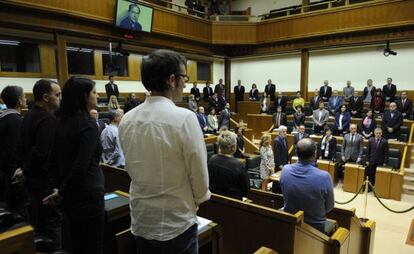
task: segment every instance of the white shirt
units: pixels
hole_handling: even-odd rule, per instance
[[[134,235],[150,240],[166,241],[177,237],[197,222],[196,211],[199,204],[209,199],[211,194],[209,190],[206,148],[196,115],[187,109],[175,106],[173,102],[167,98],[158,96],[153,96],[146,99],[144,103],[128,112],[123,118],[119,127],[120,138],[126,161],[126,169],[131,178],[130,193],[131,230]]]
[[[342,130],[343,126],[342,125],[342,120],[344,115],[342,114],[340,114],[339,117],[339,128],[337,129]]]

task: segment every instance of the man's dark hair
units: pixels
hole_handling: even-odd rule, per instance
[[[6,105],[8,109],[13,109],[17,107],[19,100],[23,95],[23,90],[21,87],[17,86],[7,86],[2,90],[1,94],[1,98]]]
[[[37,103],[37,101],[41,101],[44,94],[49,94],[52,90],[52,84],[55,83],[56,85],[56,82],[51,80],[45,79],[39,79],[35,84],[33,88],[33,93],[34,99]]]
[[[297,155],[300,160],[308,160],[312,158],[312,155],[313,157],[315,153],[317,148],[316,144],[313,140],[309,138],[306,138],[301,140],[297,143],[296,148]]]
[[[95,82],[89,79],[76,76],[73,76],[69,79],[68,79],[63,88],[62,95],[62,100],[60,109],[62,118],[67,118],[75,115],[82,114],[89,114],[87,106],[87,100],[91,91],[95,86]]]
[[[141,67],[141,72],[142,82],[145,88],[149,91],[160,91],[160,92],[168,90],[167,80],[168,80],[171,74],[175,75],[177,80],[179,79],[180,69],[180,65],[186,66],[186,58],[178,53],[170,50],[161,49],[153,52],[143,57]]]
[[[136,7],[138,9],[138,13],[140,14],[140,10],[141,11],[138,5],[136,4],[130,4],[128,10],[128,12],[131,12],[132,8]]]
[[[108,79],[110,80],[110,79],[114,77],[114,75],[109,75]]]

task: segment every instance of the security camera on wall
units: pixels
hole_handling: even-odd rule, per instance
[[[389,45],[389,41],[388,40],[386,44],[386,48],[385,48],[383,53],[384,55],[384,56],[388,57],[390,55],[395,55],[393,56],[397,55],[397,52],[394,51],[390,49]]]

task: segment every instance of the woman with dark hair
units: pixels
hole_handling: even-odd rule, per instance
[[[347,107],[346,105],[342,105],[340,109],[340,112],[337,113],[335,119],[334,134],[338,136],[340,135],[344,135],[348,132],[351,120],[351,116],[347,109]]]
[[[302,111],[303,107],[300,105],[299,104],[296,108],[296,111],[293,116],[293,124],[294,122],[293,130],[296,131],[299,129],[299,126],[304,124],[305,122],[305,115]]]
[[[253,82],[252,87],[249,93],[249,100],[251,101],[255,101],[259,100],[259,95],[257,87],[255,83],[254,84]]]
[[[377,115],[381,115],[383,113],[385,106],[385,100],[383,96],[382,92],[380,88],[379,87],[376,91],[374,96],[371,101],[371,108],[376,117]]]
[[[324,159],[332,161],[335,161],[336,149],[336,138],[332,135],[332,131],[328,126],[325,130],[325,133],[320,142],[319,147],[319,157],[320,159]]]
[[[42,201],[46,204],[54,205],[62,197],[62,207],[69,220],[72,245],[72,253],[76,254],[81,253],[103,253],[104,207],[104,178],[99,164],[102,148],[99,138],[96,122],[90,117],[88,112],[97,106],[97,95],[94,82],[90,79],[73,76],[66,83],[63,89],[59,123],[56,129],[56,136],[48,169],[55,170],[56,179],[54,192]]]
[[[373,117],[373,111],[371,110],[369,110],[366,115],[362,120],[360,125],[361,133],[365,139],[369,139],[370,137],[374,135],[374,131],[376,127],[376,122],[374,118]]]
[[[243,135],[244,129],[243,127],[238,127],[237,132],[237,137],[236,139],[237,143],[236,152],[234,153],[234,157],[239,158],[247,158],[249,157],[244,154],[245,152],[244,139]]]

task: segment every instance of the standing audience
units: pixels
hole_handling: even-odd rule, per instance
[[[120,105],[119,105],[117,97],[114,95],[112,95],[109,100],[108,105],[108,112],[116,112],[116,111],[121,109]]]
[[[296,94],[296,98],[293,100],[292,107],[295,111],[296,112],[298,107],[301,106],[299,107],[304,107],[305,103],[304,99],[301,96],[301,95],[300,91],[297,91]]]
[[[208,129],[207,121],[208,121],[206,116],[205,113],[204,107],[200,106],[198,109],[197,116],[198,121],[200,125],[201,129],[203,133],[206,133]]]
[[[197,103],[200,101],[201,96],[199,88],[197,86],[197,82],[193,82],[193,86],[190,91],[191,94],[194,95],[194,98]]]
[[[58,122],[48,170],[55,170],[55,188],[51,194],[42,200],[45,205],[55,205],[62,198],[62,209],[67,216],[70,227],[70,233],[72,245],[72,253],[94,253],[99,254],[103,253],[104,220],[105,216],[104,207],[104,177],[99,164],[101,156],[102,148],[96,123],[89,115],[89,111],[97,107],[97,96],[95,84],[91,79],[73,76],[64,84],[60,112],[60,118]]]
[[[388,141],[382,137],[382,132],[381,128],[375,128],[375,136],[370,138],[368,143],[367,150],[367,158],[366,163],[367,167],[365,169],[365,174],[364,178],[368,177],[368,178],[372,185],[375,185],[375,178],[376,170],[378,166],[385,166],[388,162]]]
[[[278,106],[275,113],[272,116],[273,127],[274,129],[278,129],[281,126],[285,126],[287,123],[287,118],[286,114],[282,112],[282,107],[280,106]]]
[[[255,101],[259,100],[259,93],[257,87],[255,83],[254,84],[253,82],[252,87],[249,93],[249,100],[251,101]]]
[[[370,137],[374,135],[374,131],[376,127],[376,121],[373,117],[373,111],[369,109],[365,117],[363,118],[360,127],[361,125],[361,133],[365,139],[369,139]]]
[[[197,212],[199,205],[210,198],[206,148],[196,115],[186,109],[175,106],[173,101],[181,101],[183,92],[187,78],[186,59],[178,53],[168,50],[157,50],[143,57],[141,67],[142,82],[147,90],[151,91],[152,96],[130,113],[124,116],[119,127],[120,138],[126,161],[126,169],[131,178],[130,194],[131,232],[135,236],[137,253],[198,253]]]
[[[375,86],[373,86],[373,81],[372,79],[368,79],[367,82],[367,86],[364,87],[363,94],[363,101],[368,103],[372,103],[371,102],[375,94],[376,90]]]
[[[288,151],[289,149],[287,140],[286,136],[287,134],[287,130],[286,126],[281,125],[278,129],[278,135],[274,140],[273,148],[275,156],[274,155],[275,163],[275,171],[278,171],[282,169],[284,165],[288,164],[288,158],[289,160]]]
[[[207,124],[208,128],[207,129],[209,133],[216,133],[218,130],[218,119],[216,113],[215,108],[211,108],[209,115],[207,117]]]
[[[387,79],[387,85],[386,83],[383,87],[383,93],[385,100],[385,101],[390,102],[394,102],[397,91],[396,84],[395,86],[392,82],[392,78],[390,77],[388,78]]]
[[[272,148],[271,143],[271,135],[269,134],[264,134],[261,138],[259,149],[260,153],[261,160],[260,167],[260,176],[262,180],[262,184],[261,188],[264,192],[265,191],[267,190],[267,186],[270,180],[269,179],[270,175],[272,175],[275,171],[274,157]]]
[[[338,136],[341,135],[341,136],[347,133],[348,131],[351,120],[351,116],[347,109],[346,105],[342,105],[340,109],[340,112],[337,112],[335,119],[334,134]]]
[[[374,117],[376,117],[382,115],[383,112],[385,107],[385,101],[380,88],[379,87],[376,91],[374,96],[371,102],[371,109],[372,109],[374,113]]]
[[[280,181],[284,202],[283,211],[293,214],[300,210],[304,212],[305,216],[304,219],[306,223],[325,233],[332,231],[333,225],[326,221],[326,214],[332,210],[334,206],[334,196],[332,180],[328,172],[316,168],[313,164],[316,160],[317,148],[315,142],[310,139],[303,139],[297,143],[297,154],[299,159],[297,163],[292,164],[285,166],[281,174]]]
[[[404,119],[410,119],[412,111],[412,100],[407,98],[407,93],[408,92],[405,91],[401,92],[401,97],[399,101],[397,103],[398,109],[402,114]]]
[[[210,85],[211,84],[210,81],[206,81],[206,85],[203,89],[203,99],[205,102],[209,102],[213,95],[213,90]]]
[[[400,139],[400,128],[403,123],[403,118],[402,113],[397,110],[397,106],[395,102],[391,102],[389,106],[389,110],[384,113],[383,118],[382,126],[384,131],[384,137],[387,139]]]
[[[106,124],[100,119],[99,118],[99,114],[96,109],[91,109],[89,112],[90,117],[95,121],[98,128],[98,132],[99,136],[101,135],[102,131],[106,128]]]
[[[42,200],[53,191],[54,186],[50,181],[53,177],[53,170],[47,168],[45,163],[50,155],[54,141],[56,128],[58,122],[55,116],[55,112],[59,109],[61,98],[61,90],[59,85],[52,80],[41,79],[35,83],[33,88],[34,106],[25,115],[21,129],[21,149],[20,153],[23,173],[26,180],[25,184],[29,192],[30,200],[30,222],[35,228],[36,234],[44,235],[50,238],[53,242],[53,249],[58,250],[62,248],[61,239],[61,227],[62,221],[60,208],[42,204]]]
[[[293,129],[294,131],[298,130],[299,126],[304,124],[306,116],[305,115],[302,111],[302,106],[298,106],[296,109],[296,111],[293,116]]]
[[[18,86],[6,86],[1,93],[1,98],[7,107],[7,109],[0,111],[0,138],[2,146],[0,150],[0,202],[4,202],[7,203],[10,209],[18,213],[24,217],[24,219],[28,219],[27,208],[28,204],[25,191],[20,182],[21,176],[22,174],[21,169],[18,169],[18,160],[17,151],[20,140],[22,120],[21,109],[26,107],[26,98],[22,88]]]
[[[336,153],[336,138],[332,135],[332,131],[328,126],[325,130],[325,133],[322,138],[319,145],[319,158],[322,159],[333,161],[335,161]]]
[[[324,85],[320,87],[319,94],[324,102],[328,102],[332,94],[332,87],[329,86],[329,82],[330,81],[326,80],[324,81]]]
[[[105,86],[106,93],[108,100],[109,102],[110,100],[110,98],[113,94],[115,97],[119,97],[119,92],[118,87],[114,82],[114,77],[115,76],[111,75],[109,77],[109,84],[108,82]]]
[[[135,93],[130,93],[124,106],[124,113],[126,113],[136,107],[140,104],[140,102],[139,98],[136,97]]]
[[[319,108],[318,109],[313,111],[312,119],[314,124],[313,129],[314,127],[314,133],[318,135],[319,134],[321,134],[324,130],[325,126],[326,126],[329,119],[329,112],[325,109],[324,104],[325,103],[321,101],[319,104]]]
[[[230,129],[230,121],[232,113],[231,114],[230,108],[230,104],[226,102],[225,107],[220,113],[219,119],[219,129],[223,128],[224,127],[228,129]]]
[[[109,117],[110,123],[101,133],[100,138],[102,144],[103,152],[102,150],[101,162],[115,167],[124,168],[125,166],[125,160],[123,152],[120,144],[118,127],[121,120],[124,114],[121,110],[117,110],[117,111],[110,113]]]
[[[362,97],[357,96],[359,95],[358,91],[355,91],[353,96],[350,99],[348,103],[349,110],[352,118],[361,118],[362,114],[363,106],[364,108],[364,103]]]
[[[354,96],[354,91],[355,91],[354,87],[351,86],[351,81],[348,80],[345,87],[343,89],[343,94],[344,100],[348,102],[350,99],[350,98]]]
[[[243,197],[247,197],[250,186],[249,177],[245,168],[241,161],[233,156],[237,149],[237,145],[236,134],[229,131],[222,131],[218,137],[217,141],[219,148],[219,154],[212,156],[208,162],[208,167],[210,188],[211,192],[241,200]]]

